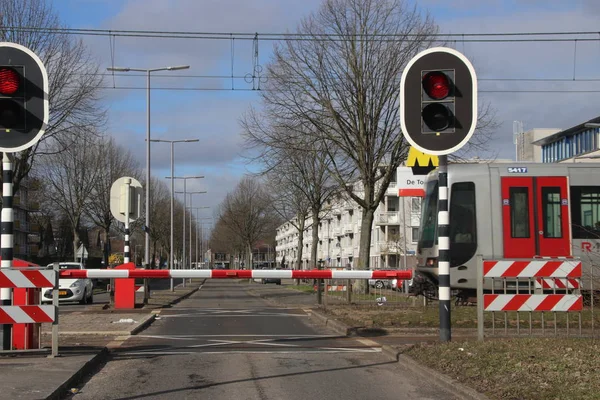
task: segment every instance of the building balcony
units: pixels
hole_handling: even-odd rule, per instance
[[[355,225],[353,224],[345,224],[344,227],[344,233],[353,233],[355,229],[354,230]]]
[[[341,236],[342,232],[341,234],[342,230],[341,227],[337,226],[332,228],[332,234],[334,237]]]
[[[398,225],[399,223],[399,212],[395,211],[390,211],[386,212],[382,212],[378,214],[377,214],[375,222],[378,225]]]
[[[390,241],[386,242],[378,242],[378,249],[381,254],[401,254],[402,252],[402,248],[399,243]]]
[[[386,195],[391,196],[398,196],[398,183],[396,182],[390,182],[386,192]]]

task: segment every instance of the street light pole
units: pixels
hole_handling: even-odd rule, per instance
[[[185,227],[186,217],[185,219],[186,207],[186,185],[187,179],[199,179],[204,178],[204,176],[200,176],[178,177],[173,177],[173,173],[170,177],[165,177],[168,179],[184,179],[184,195],[183,218],[183,238],[182,261],[182,269],[186,268],[185,267],[185,244],[186,238],[185,234],[186,232]],[[183,287],[185,287],[185,279],[183,279]],[[182,193],[180,192],[173,192],[176,193]]]
[[[150,81],[150,76],[151,72],[162,71],[168,71],[188,69],[190,65],[186,65],[182,66],[173,66],[150,69],[124,68],[107,68],[108,71],[125,72],[135,71],[147,73],[147,89],[146,93],[147,101],[147,115],[146,144],[146,188],[145,217],[145,261],[144,259],[145,268],[149,268],[150,246],[150,179],[150,159],[151,155],[150,148],[150,94],[151,90]],[[145,292],[145,301],[146,299],[147,289]]]
[[[198,142],[200,140],[198,139],[166,140],[162,139],[155,139],[151,142],[163,142],[171,144],[171,175],[170,179],[171,183],[170,216],[170,247],[169,266],[170,270],[174,268],[174,198],[175,194],[174,187],[174,143],[194,142]],[[174,281],[171,277],[170,282],[170,289],[173,293],[174,289]]]
[[[150,254],[150,184],[151,178],[150,169],[151,165],[150,160],[151,155],[150,146],[151,137],[150,132],[150,94],[151,90],[150,83],[150,76],[151,72],[162,71],[170,71],[187,69],[191,66],[188,65],[181,66],[173,66],[150,69],[126,68],[121,67],[115,68],[110,67],[106,69],[109,71],[124,72],[136,71],[139,72],[145,72],[147,75],[147,88],[146,92],[147,102],[147,118],[146,141],[146,168],[145,207],[145,241],[144,266],[147,270],[150,264],[149,260]],[[149,296],[148,284],[148,280],[144,278],[144,304],[147,304]]]

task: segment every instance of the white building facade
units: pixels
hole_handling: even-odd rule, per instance
[[[415,264],[415,255],[419,232],[421,208],[421,200],[423,196],[422,176],[413,176],[411,167],[399,167],[395,177],[390,184],[383,199],[375,213],[371,228],[370,269],[412,269]],[[341,196],[331,200],[323,211],[318,230],[319,243],[317,249],[317,260],[323,268],[349,267],[353,269],[358,259],[361,231],[362,209],[353,201]],[[293,221],[287,221],[276,229],[276,263],[287,268],[297,269],[299,237],[297,226]],[[306,220],[303,238],[303,248],[300,268],[309,270],[312,245],[312,216]],[[360,185],[355,185],[355,190],[360,190]]]

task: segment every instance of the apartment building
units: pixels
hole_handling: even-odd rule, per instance
[[[422,182],[412,174],[412,169],[408,167],[399,167],[395,176],[388,188],[383,200],[376,211],[371,229],[370,262],[370,269],[411,269],[415,263],[415,253],[419,232],[422,191]],[[340,195],[330,200],[321,213],[318,231],[317,260],[323,268],[348,267],[353,268],[359,255],[359,245],[362,232],[361,222],[362,218],[362,208],[347,196]],[[276,262],[287,268],[296,268],[299,255],[299,243],[298,221],[294,219],[286,222],[277,228],[276,237]],[[301,261],[301,269],[310,268],[310,256],[312,245],[312,216],[305,221]],[[358,183],[352,188],[357,191],[363,190]]]

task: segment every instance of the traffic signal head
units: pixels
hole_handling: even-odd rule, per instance
[[[13,43],[1,42],[0,47],[0,152],[17,152],[32,146],[38,141],[45,131],[48,120],[48,80],[46,70],[40,59],[30,50],[20,45]]]
[[[434,155],[443,155],[456,151],[466,143],[472,135],[475,128],[477,116],[477,99],[475,71],[469,61],[460,53],[453,49],[437,47],[423,51],[409,61],[403,73],[401,83],[400,106],[401,125],[404,135],[410,144],[422,152]]]

